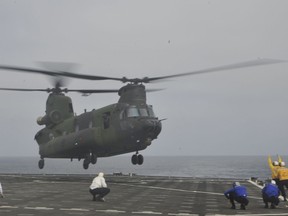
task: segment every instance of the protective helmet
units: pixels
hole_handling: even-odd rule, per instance
[[[279,166],[279,162],[278,161],[274,161],[273,164],[273,166]]]
[[[271,180],[271,184],[276,184],[276,181],[275,180]]]
[[[233,185],[233,187],[240,186],[240,183],[238,182],[234,182]]]
[[[283,167],[285,166],[285,162],[283,160],[281,163],[280,161],[280,166]]]
[[[104,173],[103,172],[99,172],[98,176],[101,177],[105,176],[104,175]]]

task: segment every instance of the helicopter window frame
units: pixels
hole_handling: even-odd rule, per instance
[[[154,112],[153,107],[150,105],[148,105],[148,113],[150,117],[156,117],[155,113]]]
[[[140,107],[139,110],[140,116],[143,117],[149,117],[150,116],[148,111],[146,107]]]

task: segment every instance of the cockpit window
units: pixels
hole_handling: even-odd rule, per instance
[[[155,116],[152,106],[148,106],[148,112],[150,117],[155,117]]]
[[[140,115],[140,116],[147,117],[149,116],[148,113],[147,109],[145,108],[141,108],[139,109]]]
[[[153,111],[152,106],[143,107],[139,108],[135,106],[129,106],[125,111],[124,113],[123,110],[120,114],[120,119],[122,119],[126,117],[155,117],[155,115]]]
[[[126,112],[127,117],[136,117],[140,116],[139,112],[137,108],[138,107],[132,106],[128,108]]]

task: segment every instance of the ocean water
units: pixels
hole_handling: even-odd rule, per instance
[[[247,179],[254,177],[264,180],[270,177],[270,170],[267,161],[267,156],[145,156],[143,165],[131,165],[130,156],[115,156],[117,157],[99,158],[95,165],[91,165],[87,171],[82,168],[82,161],[74,160],[72,162],[68,159],[45,159],[45,167],[41,171],[38,167],[38,157],[0,157],[0,173],[15,174],[95,174],[101,171],[108,174],[118,173],[129,174],[133,173],[138,175],[161,176],[194,177],[207,178],[222,178]]]

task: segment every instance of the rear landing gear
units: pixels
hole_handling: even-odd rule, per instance
[[[38,163],[38,165],[39,169],[43,169],[45,164],[44,160],[45,159],[41,158]]]
[[[136,164],[141,165],[142,165],[144,161],[144,157],[140,154],[139,155],[137,151],[136,154],[132,155],[131,160],[131,161],[133,165],[138,165]]]

